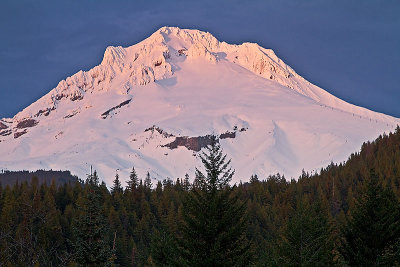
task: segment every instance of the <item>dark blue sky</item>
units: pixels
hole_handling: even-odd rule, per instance
[[[2,0],[0,6],[0,117],[10,117],[55,87],[59,81],[81,70],[87,70],[100,63],[105,48],[109,45],[132,45],[147,37],[161,26],[176,26],[184,28],[194,28],[211,32],[218,39],[229,43],[256,42],[264,47],[273,49],[277,55],[308,80],[346,101],[400,118],[400,0],[375,1],[363,0],[260,0],[193,1],[187,0],[144,1],[58,0]]]

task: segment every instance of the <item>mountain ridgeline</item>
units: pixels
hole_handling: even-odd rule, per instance
[[[302,170],[316,171],[332,162],[342,162],[364,142],[375,138],[382,132],[394,131],[399,119],[347,103],[300,76],[270,49],[266,49],[255,43],[231,44],[218,40],[210,33],[192,29],[182,29],[174,27],[162,27],[143,41],[128,47],[107,47],[101,63],[87,71],[81,71],[61,81],[55,88],[11,118],[0,118],[0,168],[9,170],[68,169],[75,175],[85,176],[91,164],[109,185],[117,168],[123,183],[134,165],[138,174],[143,177],[149,172],[154,181],[172,177],[183,177],[186,172],[192,173],[201,162],[199,156],[201,149],[209,143],[207,135],[214,133],[220,137],[220,143],[232,159],[232,165],[237,171],[233,180],[237,182],[253,174],[263,177],[279,172],[289,178],[298,177]]]
[[[216,266],[391,266],[400,264],[400,127],[393,133],[383,134],[374,141],[363,143],[361,151],[351,155],[345,163],[331,164],[313,176],[304,172],[299,179],[288,181],[278,173],[265,178],[252,175],[250,181],[233,185],[226,184],[232,177],[229,162],[215,143],[208,147],[209,154],[203,154],[202,158],[206,172],[198,171],[192,184],[189,175],[175,180],[166,179],[153,186],[149,172],[145,177],[139,177],[134,169],[130,172],[126,189],[121,185],[119,174],[115,178],[110,191],[99,179],[96,174],[89,175],[85,183],[81,180],[61,185],[51,184],[38,184],[37,179],[12,186],[0,186],[0,261],[5,266],[17,266],[29,264],[33,266],[78,266],[90,263],[121,266],[203,266],[207,262]],[[102,234],[94,239],[93,233]],[[199,237],[192,240],[194,232]],[[228,251],[235,251],[233,256]]]

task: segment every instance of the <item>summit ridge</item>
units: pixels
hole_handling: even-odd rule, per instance
[[[203,31],[173,27],[162,27],[146,39],[129,47],[107,46],[100,64],[87,71],[81,71],[63,80],[51,91],[13,117],[0,119],[0,169],[69,169],[75,174],[84,175],[92,164],[107,181],[111,181],[116,169],[128,173],[132,166],[137,167],[139,173],[150,171],[154,178],[176,178],[192,171],[199,161],[197,152],[207,145],[207,136],[213,132],[220,137],[220,142],[231,158],[240,179],[247,179],[251,174],[267,175],[278,171],[289,177],[295,177],[300,174],[302,169],[313,171],[333,161],[342,161],[361,146],[362,142],[373,139],[385,131],[393,130],[399,122],[399,119],[349,104],[306,80],[299,75],[270,49],[264,48],[255,43],[231,44],[217,40],[212,34]]]

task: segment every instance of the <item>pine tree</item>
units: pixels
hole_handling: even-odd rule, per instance
[[[251,175],[250,179],[250,183],[254,183],[259,182],[258,175],[256,174],[252,175]]]
[[[190,184],[189,177],[189,176],[186,172],[183,184],[183,187],[185,191],[189,191],[191,186]]]
[[[370,176],[371,177],[360,200],[355,203],[355,208],[351,211],[351,215],[342,231],[343,236],[340,251],[346,263],[351,266],[372,266],[383,265],[392,266],[400,263],[400,255],[399,251],[392,251],[397,248],[396,243],[400,238],[400,219],[399,204],[390,187],[384,189],[379,183],[379,178],[372,169]]]
[[[181,266],[181,265],[178,253],[178,247],[175,238],[167,228],[163,227],[160,231],[156,231],[153,236],[151,244],[151,253],[152,259],[156,266]]]
[[[277,247],[278,251],[278,265],[285,266],[334,266],[334,256],[333,252],[334,244],[331,236],[331,229],[327,214],[327,210],[323,210],[319,199],[313,204],[306,203],[305,200],[299,200],[299,202],[292,213]]]
[[[99,190],[98,179],[96,172],[92,175],[89,175],[85,187],[82,206],[80,207],[80,214],[75,224],[74,230],[76,239],[74,244],[75,250],[75,259],[78,264],[82,266],[107,266],[111,264],[110,260],[112,257],[112,250],[108,242],[109,231],[103,214]]]
[[[99,178],[97,174],[96,169],[92,174],[92,168],[91,166],[91,171],[90,175],[88,175],[86,180],[86,184],[96,186],[98,186],[99,182]]]
[[[144,187],[148,189],[149,189],[153,186],[152,185],[150,174],[148,171],[145,179],[144,182]]]
[[[133,166],[131,173],[130,171],[130,176],[128,181],[127,183],[128,185],[126,189],[132,192],[137,188],[139,181],[139,180],[136,173],[135,169]]]
[[[245,232],[247,226],[245,205],[239,202],[238,196],[232,194],[232,189],[229,184],[234,172],[229,166],[230,160],[226,161],[226,155],[223,155],[222,149],[218,143],[216,137],[213,135],[211,144],[208,148],[208,154],[204,152],[200,157],[205,169],[205,174],[196,168],[196,179],[201,182],[199,187],[192,190],[184,202],[183,213],[182,238],[180,239],[181,249],[181,256],[185,264],[189,266],[247,266],[251,261],[250,245],[245,236]]]
[[[113,187],[112,185],[111,192],[112,194],[121,193],[123,192],[123,189],[121,183],[119,179],[119,177],[118,173],[116,173],[115,178],[113,182]]]

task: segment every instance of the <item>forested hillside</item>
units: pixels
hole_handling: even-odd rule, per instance
[[[1,170],[0,175],[0,183],[3,187],[7,185],[13,186],[15,183],[31,182],[32,178],[35,178],[39,184],[45,183],[50,184],[53,180],[57,184],[61,185],[65,183],[74,183],[78,178],[70,173],[70,171],[41,170],[33,171],[35,172],[25,171],[15,171]]]
[[[84,181],[59,185],[54,182],[39,184],[37,179],[0,188],[0,266],[85,266],[85,262],[92,262],[92,266],[191,266],[203,266],[201,260],[191,263],[186,254],[196,247],[205,254],[196,256],[212,262],[217,266],[328,266],[341,265],[358,266],[395,265],[400,263],[400,127],[395,132],[381,136],[373,142],[363,144],[360,152],[351,155],[346,162],[338,165],[332,164],[315,175],[304,174],[297,180],[288,181],[279,174],[263,177],[251,176],[249,182],[234,185],[228,183],[232,177],[228,159],[223,156],[218,145],[203,155],[203,165],[196,173],[172,180],[165,180],[152,186],[150,176],[138,178],[133,168],[127,185],[121,185],[117,174],[110,191],[94,172]],[[191,237],[191,233],[208,233],[207,225],[212,225],[222,233],[214,232],[215,238],[211,239],[206,234],[200,238]],[[205,248],[210,242],[219,243],[219,247]],[[234,257],[225,251],[236,251]],[[226,258],[226,263],[220,262],[220,258]],[[194,182],[190,183],[190,176],[194,176]],[[231,247],[225,248],[228,239]]]

